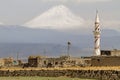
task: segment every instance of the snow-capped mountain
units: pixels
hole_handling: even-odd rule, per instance
[[[24,26],[26,26],[30,28],[35,28],[50,29],[55,29],[59,30],[59,29],[61,30],[62,29],[66,30],[64,29],[75,29],[80,28],[77,26],[82,26],[83,22],[84,24],[84,19],[80,18],[82,17],[77,16],[73,13],[70,11],[70,9],[63,5],[57,5],[59,6],[55,6],[51,8],[45,12],[38,16],[32,20],[31,20],[24,24]]]

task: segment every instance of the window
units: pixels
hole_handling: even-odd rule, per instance
[[[46,64],[46,61],[44,61],[44,64]]]
[[[97,59],[98,63],[100,60],[101,59]]]
[[[58,62],[55,62],[55,65],[58,65]]]

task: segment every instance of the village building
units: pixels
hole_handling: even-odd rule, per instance
[[[0,67],[3,67],[4,65],[5,64],[3,59],[1,57],[0,60]]]
[[[10,57],[6,58],[0,58],[0,67],[7,67],[20,66],[22,65],[22,61],[20,60],[14,60],[14,58]]]
[[[15,60],[11,57],[7,57],[9,58],[3,58],[4,62],[4,66],[8,67],[13,66],[13,61]]]
[[[101,50],[101,55],[104,56],[120,56],[120,50],[115,49],[113,50]]]
[[[28,59],[28,65],[31,67],[69,67],[80,66],[80,65],[82,62],[80,58],[76,58],[68,56],[63,56],[56,58],[48,58],[37,56],[30,56]]]
[[[120,66],[120,61],[119,63],[120,59],[120,56],[95,56],[91,57],[91,66]]]

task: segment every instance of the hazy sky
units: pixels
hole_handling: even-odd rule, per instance
[[[95,13],[96,9],[98,9],[102,25],[105,26],[113,28],[120,29],[119,27],[120,25],[120,0],[0,0],[0,23],[2,23],[8,25],[21,25],[32,19],[37,16],[38,16],[43,13],[43,12],[48,10],[50,8],[57,5],[64,5],[70,9],[73,13],[79,16],[88,21],[88,24],[91,23],[90,25],[91,27],[92,21],[93,21],[95,17]]]

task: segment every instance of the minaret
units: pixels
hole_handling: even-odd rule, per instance
[[[93,31],[94,33],[94,55],[96,56],[100,56],[101,55],[100,46],[100,23],[98,13],[98,11],[96,11],[95,26],[95,30]]]

